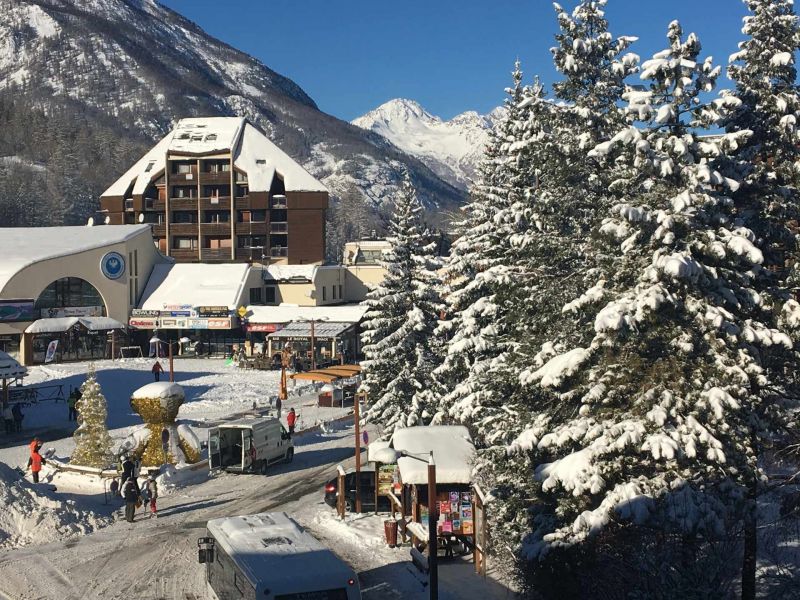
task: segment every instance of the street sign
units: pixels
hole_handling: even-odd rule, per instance
[[[240,318],[244,318],[247,314],[247,308],[244,306],[240,306],[237,311],[237,315],[238,314]]]

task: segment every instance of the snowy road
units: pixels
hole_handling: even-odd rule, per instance
[[[337,464],[352,457],[352,427],[330,434],[310,434],[298,440],[299,447],[293,464],[274,467],[268,477],[223,474],[165,497],[160,500],[160,517],[129,524],[121,520],[107,528],[92,534],[46,545],[32,546],[0,552],[0,591],[9,598],[18,599],[50,598],[71,599],[92,599],[133,598],[139,600],[204,598],[203,570],[196,560],[196,538],[203,535],[206,521],[212,518],[280,509],[290,502],[312,494],[321,500],[323,483],[333,475]]]

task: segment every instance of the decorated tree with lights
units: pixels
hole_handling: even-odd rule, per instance
[[[82,396],[76,406],[78,414],[77,418],[78,427],[74,433],[75,447],[71,457],[71,462],[75,464],[100,468],[107,467],[113,459],[112,450],[112,441],[109,434],[106,421],[107,417],[107,403],[97,379],[94,367],[90,366],[86,380],[81,387]]]

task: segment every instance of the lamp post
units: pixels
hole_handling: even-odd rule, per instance
[[[438,512],[436,484],[436,467],[432,450],[427,459],[411,454],[404,450],[397,451],[392,448],[384,448],[375,453],[376,461],[386,464],[396,463],[398,458],[406,457],[423,462],[427,462],[428,486],[428,554],[429,586],[430,600],[438,600],[438,555],[437,530]]]

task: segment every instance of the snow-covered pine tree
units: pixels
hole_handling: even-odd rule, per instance
[[[484,393],[485,387],[480,381],[491,362],[505,350],[498,342],[496,324],[501,307],[495,302],[495,291],[501,282],[511,277],[505,263],[514,225],[508,221],[512,179],[520,180],[523,138],[531,113],[534,97],[541,101],[541,85],[534,90],[523,85],[520,64],[517,60],[512,76],[514,85],[506,90],[503,116],[485,149],[477,180],[470,192],[470,201],[463,209],[463,219],[456,224],[456,238],[444,265],[445,291],[445,316],[436,331],[438,337],[447,340],[445,355],[434,373],[434,391],[440,396],[440,413],[436,420],[452,420],[465,423],[480,432],[498,429],[491,424],[498,412],[483,410],[488,406],[496,407],[503,403],[497,398]]]
[[[368,293],[365,303],[368,307],[362,333],[365,376],[362,389],[368,393],[368,405],[364,420],[381,426],[383,436],[388,438],[396,428],[428,424],[434,415],[427,405],[432,372],[436,365],[433,332],[442,307],[439,295],[436,271],[438,264],[435,254],[435,245],[421,223],[421,205],[407,176],[401,191],[396,197],[387,239],[392,247],[381,263],[387,272],[382,283]]]
[[[80,401],[76,404],[78,426],[73,435],[75,442],[75,446],[70,461],[74,464],[99,468],[105,468],[113,461],[112,442],[107,429],[107,404],[97,379],[94,366],[90,365],[86,380],[80,389],[82,394]]]
[[[609,206],[608,189],[611,180],[607,168],[587,155],[597,144],[610,139],[626,121],[624,112],[618,105],[624,92],[624,79],[637,70],[638,56],[627,52],[634,37],[611,37],[603,11],[605,1],[583,0],[570,15],[556,4],[556,11],[560,29],[552,54],[563,79],[554,85],[557,104],[539,98],[523,128],[525,161],[530,167],[519,182],[506,220],[515,224],[505,260],[514,277],[496,290],[497,303],[510,308],[496,318],[497,344],[510,350],[490,365],[480,382],[484,395],[502,398],[505,412],[496,419],[497,426],[480,440],[489,445],[516,437],[543,413],[559,405],[552,393],[521,387],[518,374],[529,367],[543,345],[589,338],[577,319],[562,317],[563,308],[583,292],[609,255],[592,237]],[[480,453],[485,462],[480,469],[482,482],[496,497],[490,519],[493,530],[502,541],[493,551],[507,575],[517,575],[517,551],[530,529],[530,514],[534,492],[530,474],[532,467],[525,452],[506,457],[503,445]]]
[[[589,153],[609,165],[615,178],[610,190],[619,198],[599,230],[615,259],[575,306],[592,319],[589,344],[569,345],[544,344],[533,366],[519,376],[535,398],[549,392],[555,401],[542,407],[510,450],[529,454],[535,483],[533,530],[523,549],[538,571],[557,553],[583,543],[616,523],[642,523],[682,534],[722,535],[726,520],[738,511],[749,479],[759,476],[751,434],[768,425],[758,417],[767,380],[760,355],[765,346],[776,352],[792,346],[786,334],[771,328],[773,306],[764,304],[752,285],[763,269],[763,258],[751,231],[737,224],[731,194],[739,184],[722,176],[716,168],[746,135],[740,132],[703,140],[694,131],[703,126],[701,94],[712,91],[719,73],[709,59],[700,60],[700,41],[691,33],[684,41],[680,25],[674,21],[668,28],[669,47],[643,64],[642,79],[650,83],[647,90],[629,89],[625,94],[630,114],[642,127],[627,127]],[[606,305],[596,310],[600,297]]]

